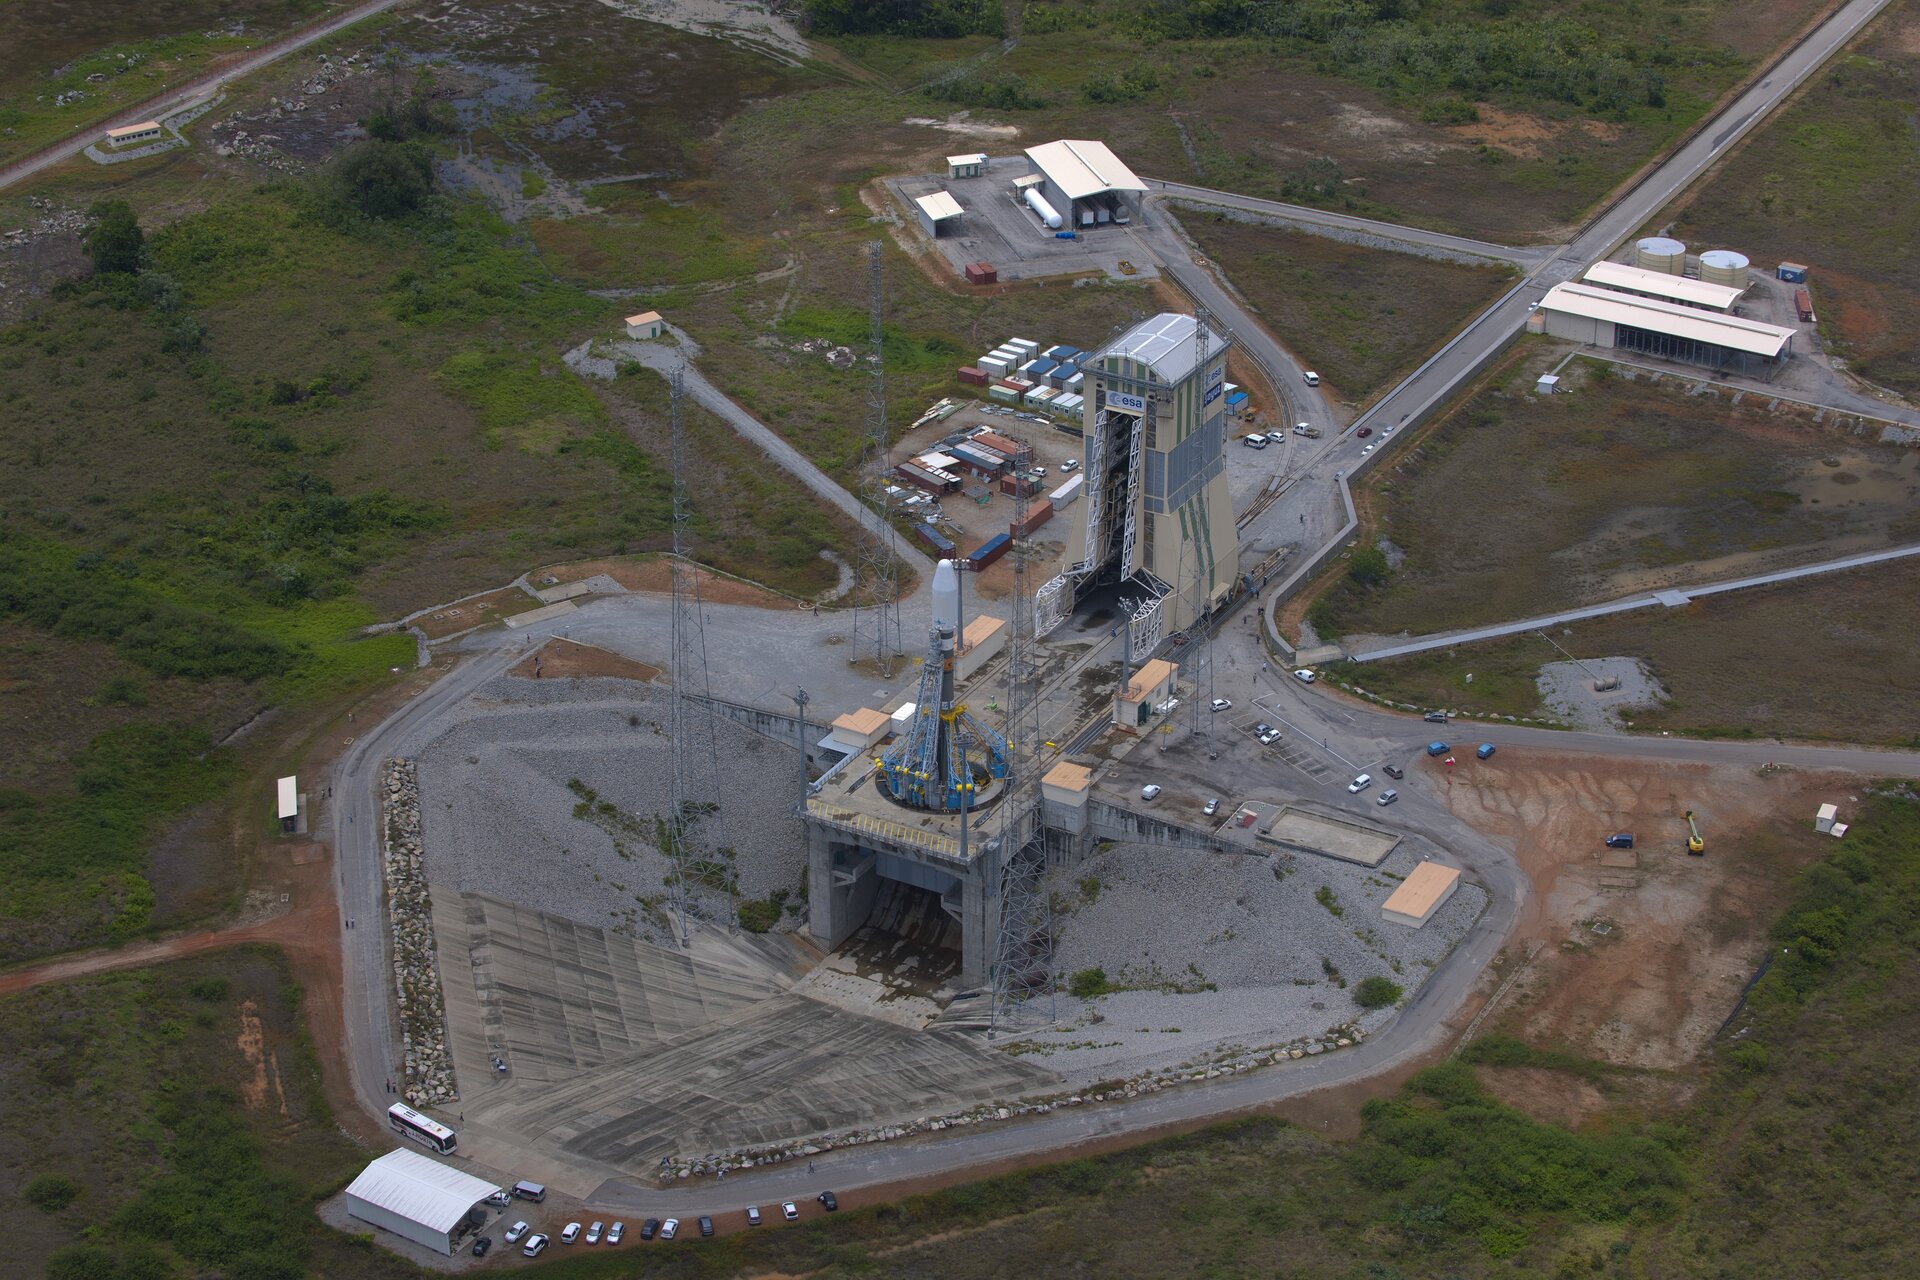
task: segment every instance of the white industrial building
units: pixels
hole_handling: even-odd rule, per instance
[[[492,1184],[413,1151],[398,1149],[373,1161],[344,1191],[348,1215],[448,1256],[486,1220],[485,1200],[500,1189]]]
[[[972,153],[946,157],[949,179],[955,179],[983,176],[988,160],[986,153]]]
[[[1115,224],[1124,225],[1140,212],[1140,199],[1148,188],[1103,142],[1084,140],[1058,140],[1028,149],[1024,152],[1037,171],[1038,182],[1030,188],[1069,228],[1088,229]],[[1047,215],[1036,206],[1035,213],[1047,222]],[[1034,205],[1033,196],[1026,196],[1029,204]]]
[[[1795,330],[1736,316],[1723,315],[1676,303],[1572,282],[1556,285],[1541,301],[1529,323],[1529,330],[1602,348],[1631,350],[1658,357],[1770,378],[1791,354]]]
[[[1744,288],[1608,261],[1593,263],[1583,274],[1582,280],[1588,284],[1638,296],[1652,298],[1723,314],[1730,312],[1734,304],[1744,292]]]
[[[963,208],[952,195],[945,191],[937,191],[929,195],[920,197],[914,200],[916,212],[922,228],[929,237],[959,235],[962,231]]]

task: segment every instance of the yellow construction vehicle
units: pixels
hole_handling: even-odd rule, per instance
[[[1700,834],[1693,810],[1686,810],[1685,816],[1689,829],[1689,836],[1687,842],[1687,847],[1689,855],[1701,855],[1704,851],[1704,841]]]

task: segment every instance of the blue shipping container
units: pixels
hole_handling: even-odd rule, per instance
[[[970,555],[969,560],[975,572],[984,569],[1006,553],[1011,544],[1010,535],[1002,533],[984,543]]]
[[[919,523],[914,526],[916,535],[933,550],[945,558],[951,559],[956,548],[954,543],[936,530],[924,523]]]
[[[1777,269],[1777,275],[1780,280],[1793,283],[1806,283],[1808,268],[1801,264],[1782,262]]]
[[[1048,349],[1045,353],[1048,357],[1065,363],[1073,360],[1081,354],[1079,350],[1063,344]]]

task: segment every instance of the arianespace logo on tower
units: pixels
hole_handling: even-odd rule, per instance
[[[1220,397],[1224,389],[1224,365],[1214,367],[1209,373],[1206,380],[1207,389],[1203,399],[1203,408],[1209,406]]]

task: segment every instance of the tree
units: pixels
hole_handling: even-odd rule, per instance
[[[1376,547],[1364,547],[1355,551],[1349,564],[1348,577],[1361,587],[1371,587],[1383,584],[1388,578],[1390,571],[1385,554]]]
[[[333,163],[328,177],[333,196],[342,204],[372,219],[399,218],[417,210],[434,190],[431,156],[423,145],[370,138],[347,149]]]
[[[1354,987],[1354,997],[1357,1004],[1364,1009],[1382,1008],[1397,1002],[1403,994],[1402,988],[1384,976],[1374,975],[1364,979]]]
[[[138,273],[144,254],[144,235],[130,206],[123,200],[105,200],[95,204],[88,212],[95,222],[83,240],[83,247],[92,259],[95,273]]]

